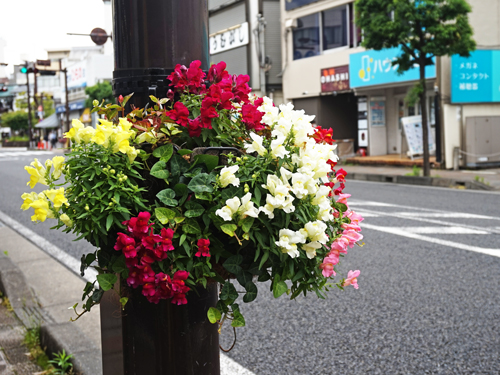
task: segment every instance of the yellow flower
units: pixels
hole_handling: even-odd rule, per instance
[[[139,153],[140,152],[133,147],[129,146],[126,151],[126,153],[128,157],[130,162],[132,163],[135,159]]]
[[[78,136],[81,142],[89,143],[91,141],[95,134],[95,129],[89,126],[86,127],[82,129],[78,132]]]
[[[65,138],[70,139],[77,143],[80,143],[80,139],[78,135],[79,131],[84,128],[84,124],[79,121],[80,120],[74,119],[72,121],[72,129],[71,129],[66,133],[64,135]]]
[[[62,205],[63,204],[67,202],[67,198],[64,195],[64,188],[58,188],[60,189],[45,190],[44,193],[53,203],[54,208],[59,209]]]
[[[97,144],[102,146],[107,147],[109,140],[109,138],[113,132],[113,125],[111,122],[104,120],[100,119],[101,125],[97,125],[96,128],[94,135],[91,140],[93,142]]]
[[[119,124],[122,129],[122,131],[127,132],[129,132],[132,126],[132,122],[131,124],[126,118],[119,118]],[[135,133],[134,131],[133,133]]]
[[[52,165],[54,169],[53,173],[53,177],[56,181],[61,175],[62,171],[64,168],[64,164],[65,158],[62,156],[55,156],[52,160]]]
[[[131,135],[126,132],[120,132],[116,134],[115,134],[113,138],[114,138],[113,151],[115,153],[119,151],[125,154],[127,153],[127,149],[130,147],[129,140],[130,136]]]
[[[69,217],[69,216],[65,214],[61,214],[59,218],[67,227],[71,227],[73,226],[73,222],[72,221]]]
[[[47,185],[47,183],[45,179],[46,170],[44,166],[35,158],[33,162],[31,163],[31,167],[29,166],[25,166],[25,170],[30,174],[30,181],[26,184],[29,185],[33,189],[36,184],[38,182],[42,184]]]
[[[36,192],[32,192],[30,193],[26,193],[22,194],[21,198],[24,200],[23,204],[21,207],[22,210],[27,210],[30,208],[30,204],[37,200],[38,199],[38,195]]]
[[[35,210],[34,214],[31,218],[32,221],[39,221],[43,222],[48,218],[54,218],[54,216],[52,212],[49,207],[48,201],[47,199],[43,193],[42,193],[38,195],[38,199],[29,205]]]

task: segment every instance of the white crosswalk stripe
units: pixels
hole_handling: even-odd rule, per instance
[[[477,237],[467,237],[463,235],[500,236],[500,217],[473,214],[462,212],[440,211],[440,210],[368,201],[356,201],[349,202],[350,207],[366,219],[361,225],[364,228],[419,240],[453,248],[467,250],[500,257],[500,248],[489,248],[477,246]],[[411,225],[416,222],[423,224],[419,226]],[[452,237],[448,235],[456,235],[460,237]],[[481,225],[488,223],[490,225]],[[475,221],[467,220],[474,219]]]
[[[0,151],[0,158],[20,157],[27,156],[34,156],[45,157],[54,154],[52,151],[6,151],[4,152]]]

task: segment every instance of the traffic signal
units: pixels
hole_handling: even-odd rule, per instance
[[[41,77],[42,76],[54,76],[56,75],[56,71],[48,70],[37,70]]]
[[[26,65],[25,66],[21,66],[20,71],[19,69],[20,73],[24,74],[28,73],[28,69]]]

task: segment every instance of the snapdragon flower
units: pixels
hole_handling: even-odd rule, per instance
[[[235,173],[238,171],[239,167],[238,165],[232,165],[234,166],[226,167],[222,168],[220,172],[220,177],[219,181],[222,188],[224,188],[231,184],[234,186],[239,187],[240,183],[240,179],[235,176]]]
[[[292,258],[298,257],[300,254],[297,247],[297,243],[305,243],[306,239],[303,234],[298,231],[294,231],[287,229],[281,229],[279,233],[279,241],[275,241],[276,245],[280,247],[282,252],[288,254]]]
[[[247,192],[241,199],[237,196],[233,198],[226,200],[226,206],[223,207],[215,212],[216,215],[220,217],[226,221],[231,221],[236,214],[240,218],[244,218],[248,216],[254,217],[258,217],[259,212],[251,200],[252,194]]]
[[[246,149],[247,153],[257,152],[260,156],[264,156],[267,152],[267,150],[263,145],[263,137],[260,136],[254,133],[250,133],[250,137],[252,138],[253,142],[250,144],[245,144],[244,147]]]

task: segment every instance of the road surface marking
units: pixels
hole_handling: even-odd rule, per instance
[[[412,212],[394,212],[391,214],[394,214],[413,217],[414,216],[434,218],[457,218],[476,219],[480,219],[499,220],[499,218],[492,217],[488,216],[473,214],[462,212],[420,212],[416,213]]]
[[[490,232],[479,230],[461,227],[457,226],[445,227],[434,226],[430,227],[408,227],[402,226],[404,227],[397,227],[400,229],[411,233],[428,234],[490,234]]]
[[[478,247],[441,239],[425,236],[419,234],[408,232],[401,228],[393,227],[386,227],[369,224],[363,222],[361,225],[363,229],[364,228],[370,229],[401,236],[437,244],[454,248],[476,252],[494,256],[500,257],[500,249],[491,249]]]

